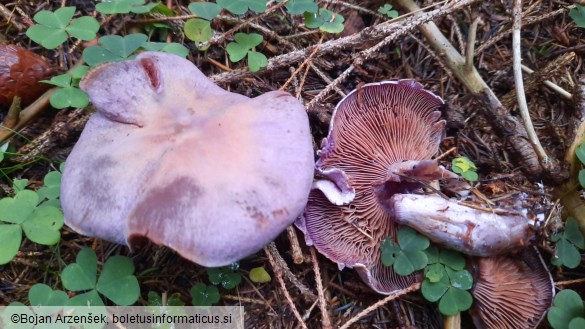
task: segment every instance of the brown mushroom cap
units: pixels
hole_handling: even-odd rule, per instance
[[[315,182],[306,208],[296,225],[305,233],[307,243],[316,247],[318,251],[341,266],[355,267],[364,281],[379,293],[387,293],[406,287],[418,279],[414,276],[402,277],[394,273],[392,269],[382,265],[380,247],[382,240],[389,235],[394,239],[397,227],[382,203],[394,193],[415,190],[421,187],[419,183],[400,179],[396,172],[409,173],[425,181],[442,171],[433,161],[426,161],[436,153],[443,134],[444,121],[438,121],[440,114],[438,108],[444,104],[440,98],[425,90],[416,82],[409,80],[399,80],[365,85],[347,95],[337,106],[332,119],[328,137],[323,142],[316,168],[326,179]],[[404,160],[416,160],[403,165]]]
[[[9,106],[15,96],[21,97],[21,105],[25,106],[33,102],[33,101],[52,86],[48,84],[40,83],[39,80],[49,79],[54,72],[49,62],[42,57],[24,48],[14,45],[0,45],[0,107]]]
[[[471,311],[474,322],[478,329],[529,329],[536,328],[550,307],[554,296],[554,282],[543,261],[534,249],[528,249],[518,256],[501,256],[489,258],[476,258],[475,263],[478,271],[472,293],[474,300]]]
[[[97,111],[90,119],[67,161],[61,188],[61,199],[67,225],[84,234],[132,246],[144,238],[169,247],[188,259],[206,266],[226,265],[256,252],[292,223],[305,206],[312,181],[314,161],[307,115],[303,106],[293,96],[283,92],[271,92],[253,99],[223,90],[211,82],[190,62],[177,56],[161,53],[144,52],[134,60],[103,65],[91,71],[81,83],[81,88],[87,92]]]

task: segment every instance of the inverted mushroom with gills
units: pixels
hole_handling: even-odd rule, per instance
[[[189,260],[208,267],[223,266],[255,253],[292,223],[305,206],[312,181],[314,161],[307,114],[303,106],[288,93],[276,91],[253,98],[225,91],[210,81],[189,61],[174,55],[154,52],[144,52],[131,61],[104,64],[91,70],[81,82],[80,87],[87,92],[96,109],[67,160],[62,181],[61,198],[66,224],[80,233],[135,247],[145,239],[170,248]]]
[[[515,249],[521,250],[528,245],[533,233],[529,220],[517,212],[500,210],[487,214],[483,209],[471,208],[456,200],[433,195],[425,195],[423,188],[435,180],[449,181],[451,186],[463,186],[460,178],[431,159],[437,152],[444,133],[445,121],[440,119],[443,100],[412,80],[398,80],[363,85],[343,98],[335,108],[331,121],[328,135],[323,141],[316,166],[317,176],[306,208],[295,224],[304,233],[307,244],[312,245],[323,255],[343,267],[355,268],[365,283],[378,293],[389,294],[423,280],[417,271],[409,276],[400,276],[381,262],[381,242],[388,236],[395,241],[400,224],[411,226],[438,244],[472,255],[493,256]],[[414,221],[417,213],[422,224]],[[526,291],[526,298],[531,298],[532,292]]]

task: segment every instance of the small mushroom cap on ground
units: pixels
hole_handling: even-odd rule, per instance
[[[43,93],[52,86],[38,81],[48,79],[56,72],[51,67],[50,63],[42,57],[24,48],[14,45],[0,45],[0,108],[9,106],[15,96],[21,97],[21,105],[25,106],[33,102]]]
[[[457,200],[444,198],[436,195],[394,194],[388,203],[389,211],[393,213],[393,217],[396,222],[413,228],[434,242],[451,249],[470,255],[487,257],[511,252],[527,246],[534,236],[534,232],[530,220],[517,212],[487,209],[483,210],[470,207],[460,204]]]
[[[171,54],[144,52],[134,60],[103,65],[89,72],[80,87],[88,93],[97,111],[90,119],[68,159],[63,177],[61,197],[66,224],[81,233],[132,246],[145,238],[173,249],[186,258],[205,266],[223,266],[255,253],[292,223],[305,206],[312,181],[314,164],[308,120],[305,109],[293,96],[283,92],[270,92],[253,99],[223,90],[207,79],[191,62]]]
[[[388,236],[395,238],[397,226],[381,201],[388,199],[391,193],[419,190],[422,185],[417,182],[397,179],[390,172],[418,174],[421,181],[428,183],[429,171],[440,170],[434,161],[426,162],[437,152],[439,142],[443,135],[444,121],[439,121],[440,114],[438,110],[443,104],[442,100],[411,79],[369,84],[360,87],[349,94],[338,104],[332,117],[329,134],[322,144],[316,168],[325,178],[315,183],[304,212],[296,224],[304,232],[307,244],[315,246],[318,251],[342,267],[355,267],[364,281],[377,292],[387,294],[406,287],[420,279],[415,275],[402,277],[381,263],[380,243]],[[391,190],[386,188],[385,183],[392,176],[394,180]],[[400,168],[395,165],[406,160],[415,160]],[[424,170],[412,169],[418,162]]]
[[[471,310],[473,321],[478,329],[531,329],[536,328],[550,307],[554,296],[554,282],[544,263],[535,249],[529,248],[519,255],[513,256],[500,256],[488,258],[474,258],[477,272],[472,293],[474,299]]]

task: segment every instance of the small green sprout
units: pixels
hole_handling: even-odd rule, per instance
[[[266,283],[271,281],[271,277],[264,267],[258,267],[254,268],[250,271],[249,276],[250,280],[255,283]]]
[[[131,12],[137,14],[144,14],[149,12],[159,4],[157,3],[153,3],[145,4],[145,0],[109,0],[96,4],[96,10],[103,14],[127,14]]]
[[[219,302],[220,298],[219,290],[215,286],[207,285],[203,283],[198,283],[191,288],[190,293],[192,300],[193,306],[211,306],[216,303]]]
[[[304,12],[305,26],[309,28],[318,28],[322,31],[330,33],[341,33],[344,28],[344,18],[341,14],[330,11],[324,8],[320,8],[318,13]]]
[[[249,9],[253,11],[259,13],[263,13],[266,9],[267,0],[216,0],[217,4],[227,10],[236,15],[241,15],[246,13]]]
[[[585,240],[580,230],[579,223],[574,218],[570,217],[566,220],[564,231],[560,233],[557,233],[552,236],[552,240],[555,245],[555,254],[550,262],[556,266],[564,266],[573,269],[579,266],[581,262],[581,255],[578,249],[585,250]]]
[[[145,34],[130,34],[123,37],[116,35],[110,35],[102,37],[98,40],[100,46],[91,46],[86,48],[83,52],[82,56],[87,64],[93,67],[103,63],[110,62],[122,61],[127,59],[131,59],[131,55],[143,45],[147,41],[147,37]]]
[[[477,169],[476,165],[468,158],[463,156],[452,159],[452,170],[456,173],[461,174],[467,181],[473,182],[478,180],[478,175],[476,171]]]
[[[264,54],[254,51],[253,48],[259,45],[263,40],[262,35],[255,33],[245,34],[247,33],[238,33],[234,35],[235,42],[230,42],[226,47],[229,57],[232,62],[238,62],[247,56],[248,60],[248,65],[251,72],[256,72],[260,70],[260,68],[268,66],[268,60]]]
[[[65,42],[70,37],[88,41],[94,39],[99,29],[99,23],[95,18],[87,16],[78,18],[72,21],[76,8],[74,7],[63,7],[53,12],[45,10],[38,12],[32,19],[39,24],[31,26],[25,33],[30,39],[48,49],[53,49]]]
[[[381,248],[382,252],[381,261],[386,266],[393,266],[395,272],[400,275],[405,276],[422,269],[427,265],[428,261],[427,255],[423,251],[428,248],[430,243],[428,239],[414,230],[408,227],[401,227],[397,234],[397,244],[393,243],[390,238],[386,238],[383,242]]]
[[[40,188],[37,192],[41,201],[41,204],[46,205],[51,205],[55,207],[60,208],[61,207],[59,197],[60,199],[60,195],[61,175],[62,177],[61,171],[51,171],[45,175],[44,180],[44,186]]]
[[[378,12],[384,15],[385,15],[389,18],[394,19],[392,18],[397,18],[399,15],[397,11],[393,9],[392,5],[390,4],[384,4],[386,5],[382,6],[378,9]]]
[[[291,15],[298,15],[306,13],[304,12],[315,13],[318,11],[318,7],[314,0],[289,0],[285,5],[287,12]],[[278,4],[284,0],[277,0]]]
[[[585,328],[585,309],[583,301],[577,292],[569,289],[565,289],[557,293],[553,301],[553,304],[547,315],[548,322],[555,329],[580,329]]]
[[[150,291],[148,294],[148,305],[151,306],[183,306],[186,304],[182,301],[181,297],[181,293],[174,293],[169,296],[165,304],[163,304],[163,301],[161,295],[154,291]]]
[[[103,266],[99,279],[97,277],[97,257],[94,251],[90,248],[83,248],[76,257],[76,262],[67,266],[61,274],[62,283],[64,288],[71,291],[85,292],[70,299],[70,304],[83,306],[87,305],[98,306],[103,306],[104,304],[98,293],[102,294],[117,305],[125,306],[134,304],[138,299],[140,295],[140,287],[137,279],[134,275],[135,268],[131,259],[125,256],[113,256],[107,259]]]

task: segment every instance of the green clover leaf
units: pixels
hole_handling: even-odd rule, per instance
[[[333,33],[339,33],[343,31],[344,27],[344,18],[341,14],[330,11],[324,8],[320,8],[318,13],[305,12],[304,15],[305,21],[305,25],[309,28],[318,28],[324,32]]]
[[[384,15],[385,15],[389,18],[394,19],[392,18],[397,18],[399,15],[397,11],[393,9],[392,5],[390,4],[384,4],[386,5],[382,6],[378,9],[378,12]]]
[[[569,13],[569,15],[573,20],[577,26],[581,27],[585,27],[585,6],[579,5],[577,5],[576,8],[571,9]],[[585,164],[584,160],[580,158],[581,162]]]
[[[111,256],[104,264],[98,280],[97,277],[97,257],[94,251],[89,248],[83,248],[76,257],[76,262],[67,266],[63,271],[61,275],[61,279],[64,287],[69,290],[74,291],[90,291],[72,298],[72,305],[85,305],[84,302],[90,303],[90,305],[103,305],[103,302],[99,296],[98,292],[117,304],[123,306],[132,304],[138,300],[140,293],[140,288],[137,279],[133,274],[135,269],[131,259],[125,256]]]
[[[207,2],[194,2],[188,5],[188,9],[193,13],[201,18],[209,21],[216,17],[222,10],[221,6],[215,3]]]
[[[585,240],[580,230],[578,222],[574,218],[570,217],[566,220],[564,231],[553,235],[552,239],[555,245],[555,255],[552,260],[553,265],[559,266],[561,265],[572,269],[578,267],[581,262],[581,255],[578,249],[585,249]]]
[[[142,46],[145,50],[152,51],[159,51],[169,53],[186,58],[188,55],[189,51],[186,47],[181,44],[177,43],[153,42],[145,42]]]
[[[57,9],[55,12],[44,10],[37,13],[32,19],[39,24],[31,26],[25,33],[30,39],[48,49],[54,49],[66,41],[69,36],[82,40],[91,40],[95,38],[99,28],[99,23],[95,18],[87,16],[81,17],[73,21],[72,20],[75,11],[75,7],[65,7]]]
[[[285,6],[287,10],[290,15],[298,15],[302,14],[306,12],[312,13],[316,13],[318,11],[318,7],[314,0],[289,0]],[[284,0],[280,0],[279,3]]]
[[[189,39],[193,41],[197,44],[200,44],[207,41],[212,37],[213,33],[211,26],[209,21],[203,19],[197,18],[193,18],[195,19],[190,19],[185,22],[184,29],[185,36]]]
[[[212,284],[216,285],[220,285],[224,288],[229,290],[234,288],[241,283],[241,274],[237,273],[232,268],[225,266],[227,267],[213,268],[208,268],[207,271],[209,280]]]
[[[110,35],[102,37],[98,40],[100,46],[90,46],[85,49],[82,56],[86,63],[92,67],[107,62],[115,62],[130,59],[130,55],[140,48],[148,39],[146,35],[137,33],[135,34],[130,34],[123,37],[116,35]]]
[[[217,4],[222,7],[236,15],[241,15],[246,13],[249,9],[258,13],[262,13],[266,10],[266,6],[267,2],[264,0],[216,0]]]
[[[103,2],[96,4],[96,10],[104,14],[126,14],[130,12],[138,14],[144,14],[149,12],[159,4],[157,3],[150,3],[145,5],[143,0],[112,0],[110,1]]]
[[[255,283],[266,283],[271,281],[271,277],[268,272],[263,268],[265,267],[256,267],[251,270],[249,274],[250,280]]]
[[[553,301],[553,304],[547,315],[547,318],[551,326],[555,329],[572,329],[570,326],[571,322],[576,318],[580,318],[585,317],[585,310],[583,301],[577,292],[569,289],[565,289],[557,293]]]
[[[220,295],[218,289],[214,286],[209,286],[202,283],[198,283],[191,288],[190,293],[192,300],[193,306],[210,306],[220,301]]]

